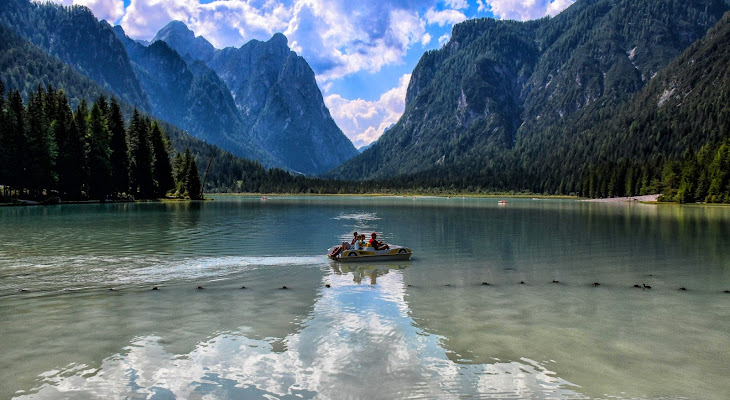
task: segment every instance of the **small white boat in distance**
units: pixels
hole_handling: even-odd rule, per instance
[[[334,246],[328,249],[328,256],[330,259],[342,262],[378,261],[400,261],[409,260],[412,254],[411,249],[405,247],[394,245],[389,245],[390,248],[386,249],[376,250],[368,243],[361,249],[355,249],[343,250],[334,255],[335,249],[339,246]]]

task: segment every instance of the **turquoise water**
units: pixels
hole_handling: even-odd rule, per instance
[[[499,206],[496,199],[431,198],[271,197],[220,196],[207,203],[153,203],[0,208],[0,398],[320,398],[324,399],[459,398],[727,398],[730,384],[730,288],[730,208],[605,204],[560,200],[510,199],[508,206]],[[386,242],[412,247],[415,256],[408,262],[353,265],[330,262],[324,255],[329,246],[350,238],[353,232],[377,232]]]

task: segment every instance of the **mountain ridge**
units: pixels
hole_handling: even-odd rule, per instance
[[[296,171],[295,165],[305,167],[307,171],[324,172],[359,153],[337,126],[326,106],[312,70],[304,59],[289,49],[287,37],[277,32],[267,41],[252,40],[237,48],[231,47],[216,50],[203,36],[197,36],[181,21],[172,21],[160,30],[152,41],[164,41],[188,59],[201,61],[217,73],[230,89],[232,96],[246,123],[246,129],[255,140],[271,151],[275,158],[284,161],[289,168]]]
[[[229,150],[237,155],[261,162],[268,167],[279,167],[302,174],[315,175],[333,167],[356,154],[356,149],[337,126],[327,110],[311,69],[303,58],[290,51],[283,35],[274,35],[269,42],[256,42],[238,49],[215,50],[203,37],[196,37],[181,23],[172,24],[168,32],[183,32],[177,44],[190,42],[187,60],[172,46],[156,41],[147,46],[126,36],[121,28],[113,28],[105,21],[98,21],[87,7],[32,3],[26,0],[7,0],[0,3],[0,23],[61,60],[126,102],[188,130],[191,134]],[[231,81],[222,80],[220,75],[240,77],[253,71],[259,74],[237,92],[227,87]],[[250,59],[247,70],[227,68],[226,58],[246,53]],[[221,69],[217,72],[202,61],[190,58],[190,52],[216,56]],[[255,106],[259,112],[249,116],[241,110]],[[272,47],[278,57],[260,61],[254,58],[270,56]],[[242,89],[246,94],[239,98],[235,97]],[[258,52],[247,50],[254,47],[260,48]],[[267,73],[272,79],[262,79]]]
[[[541,157],[541,150],[548,147],[553,140],[560,140],[562,129],[571,129],[566,123],[588,107],[595,109],[595,115],[606,113],[642,88],[658,70],[658,66],[665,66],[705,33],[728,9],[727,2],[718,0],[666,1],[659,3],[601,0],[579,0],[556,17],[526,22],[483,20],[469,20],[454,26],[451,40],[441,49],[425,53],[412,74],[407,94],[406,110],[396,125],[379,139],[376,145],[325,175],[336,178],[359,176],[363,179],[406,179],[410,175],[442,177],[436,183],[453,178],[461,182],[459,175],[473,177],[473,186],[496,190],[531,190],[535,192],[574,192],[579,185],[578,178],[562,185],[559,174],[548,171],[565,156],[571,166],[589,164],[591,159],[572,160],[571,149],[561,155]],[[532,173],[539,168],[531,163],[540,159],[540,171],[548,173],[543,176]]]

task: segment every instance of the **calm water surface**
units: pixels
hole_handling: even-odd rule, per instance
[[[358,399],[426,398],[677,398],[726,399],[730,389],[730,293],[730,224],[730,208],[600,204],[571,201],[514,199],[504,208],[494,199],[303,197],[229,197],[205,203],[156,203],[0,208],[0,398],[264,399],[283,398]],[[349,239],[352,231],[378,232],[385,241],[411,247],[415,255],[411,262],[351,265],[330,262],[323,254],[333,243]],[[635,284],[651,285],[652,289],[636,289]]]

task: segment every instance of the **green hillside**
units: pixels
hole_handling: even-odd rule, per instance
[[[649,95],[636,93],[649,83],[654,87],[660,83],[659,71],[705,34],[728,9],[727,3],[719,0],[637,2],[633,1],[580,0],[556,17],[523,23],[512,21],[472,20],[456,25],[449,43],[439,50],[425,53],[413,73],[407,95],[406,111],[397,124],[380,138],[375,146],[329,173],[331,177],[360,176],[364,179],[386,180],[397,186],[454,188],[459,190],[526,191],[541,193],[582,193],[586,174],[599,164],[630,156],[634,163],[650,165],[654,170],[646,172],[656,175],[663,158],[676,156],[682,146],[681,133],[673,128],[658,140],[662,143],[637,153],[619,128],[608,128],[628,104],[627,100]],[[717,138],[704,127],[693,131],[694,138],[688,141],[699,146]],[[699,128],[696,118],[683,122]],[[642,128],[641,134],[650,137],[652,131]],[[631,143],[643,142],[639,135]],[[718,92],[710,91],[709,96],[718,96]]]

